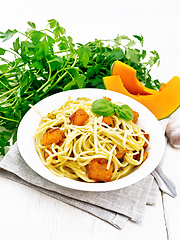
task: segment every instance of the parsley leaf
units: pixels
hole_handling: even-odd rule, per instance
[[[87,67],[87,65],[89,61],[91,54],[91,53],[90,49],[86,46],[82,46],[78,48],[77,53],[79,57],[80,62],[81,62],[84,67]]]

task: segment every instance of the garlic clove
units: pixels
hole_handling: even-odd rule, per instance
[[[180,148],[180,120],[173,120],[168,124],[167,125],[165,131],[167,138],[168,136],[169,141],[173,147],[178,148]]]

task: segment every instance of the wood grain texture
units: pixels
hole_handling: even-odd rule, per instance
[[[0,238],[4,240],[11,240],[13,235],[13,240],[19,240],[24,239],[29,240],[33,239],[42,240],[46,239],[59,240],[59,239],[74,240],[76,235],[79,240],[97,240],[102,239],[107,240],[112,238],[119,239],[152,239],[157,240],[162,239],[162,240],[166,239],[166,230],[165,226],[161,195],[159,191],[156,206],[147,206],[143,222],[139,224],[128,222],[123,230],[118,230],[109,224],[91,215],[76,208],[63,203],[32,189],[27,187],[3,178],[0,178],[0,190],[1,194],[0,203],[0,210],[1,214],[0,221]]]

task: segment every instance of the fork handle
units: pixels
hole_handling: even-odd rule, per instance
[[[165,193],[174,198],[175,197],[177,196],[176,188],[173,182],[165,176],[161,168],[160,167],[159,165],[151,174],[153,175],[160,189]]]

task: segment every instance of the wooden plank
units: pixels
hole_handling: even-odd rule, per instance
[[[168,239],[173,240],[175,240],[180,239],[180,233],[178,230],[178,214],[180,214],[180,203],[179,205],[180,199],[180,173],[179,175],[180,167],[180,149],[173,148],[170,144],[168,140],[168,142],[165,154],[162,165],[163,171],[168,178],[173,181],[176,187],[177,193],[178,194],[176,198],[172,198],[169,196],[165,194],[162,195],[162,197],[164,208],[164,213],[167,231]],[[170,121],[180,119],[180,110],[179,108],[176,112],[171,115],[171,117]]]
[[[172,147],[168,144],[164,161],[163,166],[163,171],[167,176],[169,178],[173,181],[176,186],[177,194],[178,194],[176,198],[172,198],[169,196],[165,194],[163,194],[163,198],[164,210],[167,228],[168,234],[170,240],[175,240],[180,239],[180,231],[178,231],[178,225],[179,219],[178,219],[180,212],[180,173],[179,175],[180,169],[180,149],[176,149]]]
[[[97,240],[101,239],[108,240],[112,238],[116,239],[137,240],[141,239],[152,240],[166,239],[166,231],[164,222],[161,195],[159,191],[156,206],[147,206],[144,218],[142,224],[138,224],[130,222],[129,221],[123,230],[119,230],[107,223],[93,216],[74,207],[72,207],[32,189],[22,185],[0,177],[0,190],[1,194],[0,203],[0,210],[1,214],[0,221],[0,235],[1,239],[11,240],[12,238],[16,240],[47,239],[57,240],[61,239],[72,240],[76,239],[83,240]]]

